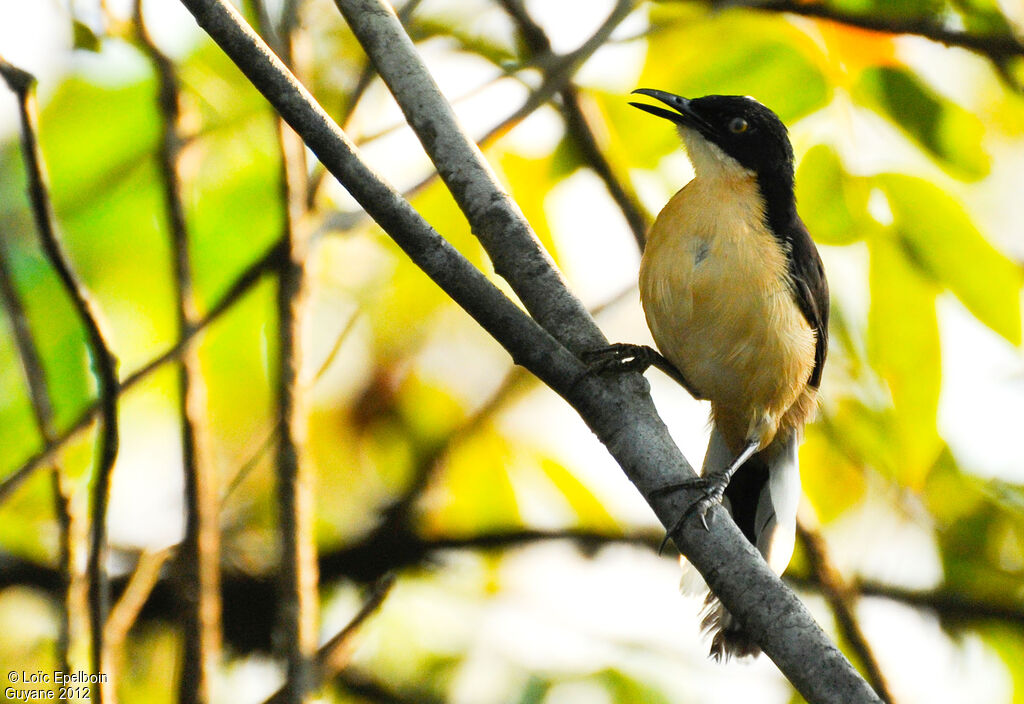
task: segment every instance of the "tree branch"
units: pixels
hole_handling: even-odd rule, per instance
[[[467,536],[426,538],[407,530],[385,542],[373,532],[353,544],[322,553],[318,559],[323,586],[346,580],[369,584],[390,572],[424,568],[434,563],[442,551],[456,550],[501,552],[553,541],[571,541],[585,556],[593,555],[605,547],[616,545],[632,546],[654,554],[663,536],[656,531],[638,531],[621,535],[584,529],[548,530],[513,528]],[[901,604],[934,614],[945,627],[957,630],[996,623],[1024,626],[1024,607],[1015,601],[1006,603],[976,598],[944,588],[929,590],[913,590],[873,581],[853,581],[848,584],[852,594]],[[226,639],[233,649],[242,653],[270,650],[275,595],[272,576],[229,571],[225,572],[222,585],[225,608]],[[0,589],[16,586],[35,589],[57,598],[61,588],[57,569],[0,552]],[[178,622],[178,590],[174,586],[175,576],[169,572],[160,577],[140,615],[140,619],[174,624]],[[795,588],[809,592],[822,592],[822,587],[813,575],[786,575],[786,582]],[[127,587],[130,577],[112,578],[113,593],[119,600]]]
[[[90,622],[92,633],[92,664],[94,673],[104,671],[103,630],[109,608],[109,586],[105,563],[106,555],[106,518],[111,476],[118,449],[117,401],[118,397],[117,361],[107,344],[99,319],[99,311],[89,292],[73,271],[58,239],[43,156],[37,140],[37,108],[34,77],[0,57],[0,72],[10,88],[18,97],[22,131],[22,146],[33,213],[41,247],[60,280],[86,333],[86,341],[99,394],[102,426],[97,443],[92,492],[90,547],[88,562]],[[106,687],[96,686],[97,700],[102,704]]]
[[[8,313],[14,335],[14,340],[30,400],[37,428],[46,443],[54,442],[56,436],[53,409],[47,376],[33,338],[27,315],[8,267],[8,253],[0,237],[0,300]],[[70,672],[71,623],[73,610],[73,599],[71,585],[76,573],[72,556],[72,517],[70,509],[70,497],[63,487],[60,467],[55,460],[50,466],[54,511],[59,530],[58,547],[58,563],[61,586],[60,611],[55,659],[64,672]]]
[[[314,676],[313,689],[317,689],[337,675],[344,668],[350,652],[352,639],[364,623],[379,610],[395,583],[395,575],[389,574],[382,577],[371,587],[369,595],[359,610],[343,628],[318,649],[314,657]],[[266,700],[266,704],[283,704],[288,698],[283,688]]]
[[[419,59],[413,43],[390,8],[377,0],[335,0],[337,5],[393,95],[431,160],[493,262],[496,272],[506,279],[532,316],[549,332],[572,349],[578,350],[604,345],[604,338],[577,300],[569,294],[546,252],[542,248],[518,207],[503,190],[479,149],[463,132],[452,109]]]
[[[161,570],[174,551],[173,546],[156,551],[143,551],[132,573],[127,579],[121,592],[109,615],[105,628],[105,635],[108,646],[112,651],[122,647],[131,628],[137,620],[150,595],[159,582]],[[117,679],[111,674],[111,679]]]
[[[278,422],[275,469],[280,553],[280,632],[287,667],[285,684],[280,693],[279,701],[294,704],[304,702],[316,686],[314,660],[318,636],[319,614],[314,516],[315,473],[302,456],[301,441],[306,435],[306,416],[302,378],[303,346],[302,322],[305,299],[305,264],[309,251],[310,229],[307,223],[308,181],[305,149],[301,139],[279,117],[275,122],[280,154],[279,194],[285,207],[282,238],[286,244],[287,255],[280,262],[276,303],[278,320],[279,360],[275,391]],[[286,0],[278,26],[263,25],[264,33],[276,37],[274,50],[286,66],[294,65],[297,51],[298,6],[294,0]]]
[[[520,363],[566,399],[577,410],[651,504],[663,525],[673,526],[672,537],[715,592],[799,690],[811,702],[875,702],[880,701],[814,621],[797,597],[785,587],[720,508],[713,511],[711,531],[705,533],[698,520],[676,521],[697,497],[691,490],[664,495],[653,491],[695,474],[670,438],[638,374],[612,378],[594,376],[542,326],[528,317],[431,228],[394,189],[381,181],[358,157],[349,139],[224,0],[182,0],[200,24],[249,78],[331,172],[409,256]],[[438,170],[470,211],[477,234],[491,242],[503,259],[504,274],[539,318],[578,348],[603,344],[604,339],[579,302],[571,296],[527,229],[520,213],[495,186],[488,168],[459,132],[446,132],[455,123],[435,88],[420,83],[425,72],[408,38],[387,7],[363,2],[356,8],[367,24],[357,31],[371,48],[386,46],[393,59],[375,61],[379,72],[399,96],[440,165]]]
[[[917,35],[953,47],[965,48],[993,59],[1004,59],[1011,56],[1024,56],[1024,44],[1012,35],[984,34],[975,34],[952,28],[928,15],[912,17],[882,16],[860,12],[853,12],[818,2],[802,2],[798,0],[769,0],[762,2],[732,0],[726,4],[760,11],[781,12],[819,19],[824,19],[860,28],[887,33]]]
[[[177,371],[178,409],[181,440],[186,519],[184,540],[178,558],[183,566],[182,583],[185,605],[182,622],[184,653],[179,680],[179,699],[185,704],[197,704],[210,701],[220,653],[220,601],[219,576],[220,554],[216,471],[200,446],[203,429],[205,385],[196,346],[190,346],[182,350]],[[135,32],[142,51],[154,69],[158,85],[157,103],[161,119],[161,139],[157,154],[164,206],[172,246],[177,325],[179,338],[189,329],[195,328],[200,319],[194,292],[189,235],[179,173],[179,160],[184,139],[180,111],[180,83],[174,64],[154,43],[144,19],[141,0],[135,0],[133,11]]]
[[[868,680],[885,704],[891,704],[895,701],[882,671],[858,622],[854,610],[856,596],[842,577],[830,559],[823,536],[798,521],[796,529],[797,537],[803,547],[816,582],[834,614],[842,636],[858,658],[867,675]]]
[[[770,0],[763,2],[756,0],[731,0],[727,3],[711,2],[712,6],[726,4],[761,11],[792,14],[817,19],[827,20],[863,29],[893,34],[916,35],[945,45],[970,50],[989,59],[999,77],[1016,92],[1024,92],[1024,87],[1010,69],[1010,61],[1015,58],[1024,57],[1024,44],[1014,34],[975,34],[952,28],[928,15],[916,17],[899,17],[848,11],[837,7],[817,2],[803,2],[799,0]]]

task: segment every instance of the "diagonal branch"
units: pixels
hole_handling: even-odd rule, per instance
[[[829,557],[823,536],[799,521],[796,528],[797,536],[807,557],[815,580],[833,612],[843,638],[855,653],[865,671],[868,680],[885,704],[892,704],[895,700],[889,688],[885,677],[867,641],[854,612],[855,594],[842,577]]]
[[[663,495],[656,490],[693,474],[655,410],[644,383],[635,375],[611,378],[595,376],[545,328],[525,314],[419,216],[404,199],[362,162],[349,139],[225,0],[182,0],[198,21],[333,174],[413,261],[510,353],[514,360],[535,374],[576,409],[649,502],[662,524],[673,527],[671,536],[725,604],[810,702],[876,702],[880,701],[814,621],[797,597],[785,588],[722,510],[714,510],[711,531],[704,532],[698,520],[676,521],[697,497],[692,490]],[[426,73],[392,12],[376,3],[364,13],[369,24],[361,33],[369,46],[385,46],[399,64],[389,83],[394,91],[410,90],[399,102],[416,105],[420,127],[442,164],[439,170],[471,208],[478,234],[499,240],[497,250],[506,256],[503,273],[522,296],[531,296],[536,315],[576,346],[602,344],[603,337],[580,303],[570,295],[522,223],[522,215],[495,186],[486,167],[459,131],[439,133],[455,126],[450,111],[437,92],[408,77]],[[392,66],[391,60],[374,62],[387,82]],[[540,294],[560,299],[554,302],[537,300]]]
[[[395,583],[395,574],[387,574],[378,579],[371,588],[368,596],[359,610],[345,626],[318,649],[314,657],[314,678],[313,689],[317,689],[328,682],[344,669],[351,646],[351,641],[365,622],[379,610]],[[267,699],[265,704],[283,704],[286,700],[286,693],[284,687]]]
[[[107,343],[99,319],[98,309],[89,292],[72,269],[58,239],[45,165],[37,137],[38,112],[35,93],[35,77],[0,58],[0,72],[10,88],[18,97],[22,131],[22,145],[33,213],[41,247],[58,276],[86,332],[86,341],[100,398],[102,426],[97,443],[90,515],[90,550],[88,560],[90,625],[92,633],[93,672],[101,672],[104,668],[103,630],[109,608],[109,582],[106,570],[106,518],[111,477],[118,450],[117,402],[118,394],[117,361]],[[102,703],[105,697],[105,687],[96,687],[97,699]]]
[[[507,280],[532,316],[557,339],[577,350],[605,345],[603,336],[578,301],[569,292],[518,207],[504,191],[475,143],[465,136],[452,109],[418,57],[413,43],[390,8],[378,0],[335,0],[337,5],[397,101],[403,113],[490,257],[498,274]]]

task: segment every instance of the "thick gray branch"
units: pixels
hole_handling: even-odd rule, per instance
[[[575,351],[605,345],[604,337],[576,298],[571,295],[516,203],[504,192],[476,144],[464,134],[450,105],[419,58],[414,45],[391,8],[378,0],[335,0],[337,5],[397,101],[406,118],[492,260],[497,273],[507,280],[533,317],[558,339]]]
[[[646,497],[663,525],[671,526],[695,497],[691,492],[652,497],[651,491],[693,473],[655,411],[645,385],[635,376],[607,379],[590,375],[580,361],[533,319],[527,316],[429,226],[395,190],[381,180],[360,160],[348,138],[230,6],[222,0],[182,0],[203,28],[219,44],[338,180],[411,258],[510,353],[515,361],[535,374],[575,408]],[[688,521],[671,535],[719,596],[808,701],[855,703],[880,701],[813,620],[798,598],[786,589],[724,513],[716,509],[710,532],[701,530],[699,521]],[[535,277],[564,289],[546,259],[521,256],[525,270],[512,269],[514,278]],[[579,303],[559,309],[558,328],[596,331],[596,326]],[[586,332],[573,336],[576,343],[600,339],[600,334]],[[518,211],[498,213],[498,222],[515,222]],[[488,202],[489,209],[502,208],[508,198]]]

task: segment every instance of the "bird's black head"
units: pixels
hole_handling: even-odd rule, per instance
[[[673,122],[680,127],[695,167],[700,174],[701,164],[696,162],[702,158],[712,161],[719,157],[718,151],[735,161],[738,165],[756,176],[763,195],[770,205],[778,199],[792,201],[794,177],[794,156],[786,127],[774,112],[751,97],[739,96],[711,95],[693,99],[689,99],[659,90],[639,89],[632,92],[655,98],[674,110],[641,103],[630,103],[635,107]],[[703,149],[706,145],[701,142],[713,145],[713,149]]]

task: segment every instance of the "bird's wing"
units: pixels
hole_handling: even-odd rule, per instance
[[[789,273],[793,286],[793,294],[800,309],[816,335],[815,364],[808,382],[811,387],[817,388],[820,384],[828,345],[829,291],[822,262],[813,241],[801,219],[797,215],[787,229],[786,239],[791,249],[788,265]]]

